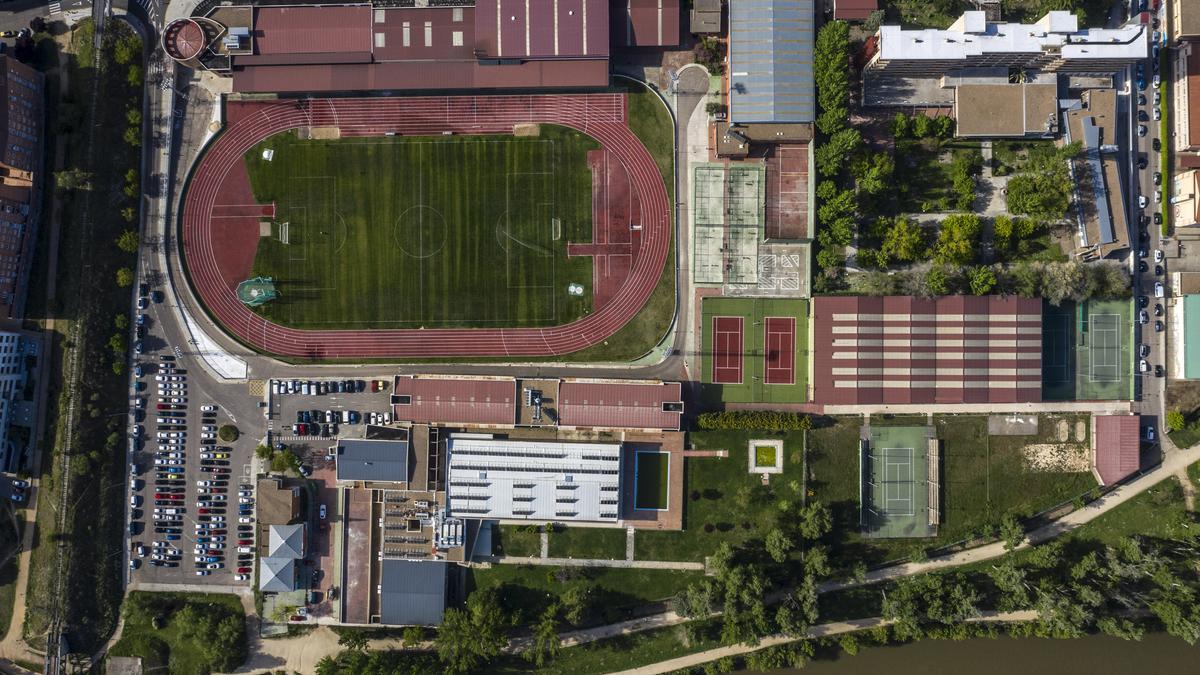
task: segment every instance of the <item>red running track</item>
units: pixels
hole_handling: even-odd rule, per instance
[[[581,350],[608,338],[637,315],[657,285],[671,243],[670,207],[662,178],[652,157],[627,126],[624,94],[591,94],[564,96],[483,96],[351,99],[311,99],[303,106],[294,101],[265,102],[234,118],[209,149],[190,181],[183,213],[184,256],[193,287],[214,319],[240,340],[268,353],[286,356],[320,358],[458,356],[553,356]],[[270,135],[306,126],[339,127],[343,136],[380,136],[390,132],[405,135],[511,133],[515,124],[542,122],[571,127],[596,139],[624,165],[643,200],[642,248],[625,283],[606,305],[577,322],[548,328],[385,329],[373,330],[297,330],[269,322],[246,307],[235,296],[237,280],[223,279],[217,261],[220,254],[209,223],[222,181],[250,148]]]

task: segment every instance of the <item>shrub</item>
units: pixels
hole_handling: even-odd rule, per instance
[[[218,437],[223,441],[227,443],[235,442],[239,438],[240,433],[237,427],[231,424],[227,424],[221,426],[218,430]]]
[[[700,429],[714,430],[729,429],[750,429],[772,431],[780,431],[803,430],[811,428],[811,418],[805,414],[774,411],[723,411],[719,412],[709,412],[700,414],[696,422]]]

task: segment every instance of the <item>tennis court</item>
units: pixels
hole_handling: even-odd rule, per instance
[[[1130,400],[1133,394],[1134,330],[1132,300],[1092,300],[1081,303],[1065,303],[1057,308],[1046,303],[1043,313],[1043,400]]]
[[[717,316],[712,318],[713,344],[713,382],[720,384],[741,384],[743,380],[743,317]]]
[[[767,384],[792,384],[794,380],[795,356],[795,329],[796,321],[794,317],[766,317],[765,322],[765,363],[764,377]]]
[[[930,428],[923,426],[885,426],[881,427],[869,427],[869,432],[860,444],[861,485],[860,502],[860,520],[863,536],[875,538],[924,537],[936,536],[936,531],[930,511],[931,498],[936,503],[937,480],[930,481]]]
[[[707,297],[702,300],[700,327],[702,331],[701,393],[706,403],[715,404],[726,402],[800,403],[808,401],[808,302],[800,299],[780,298]]]

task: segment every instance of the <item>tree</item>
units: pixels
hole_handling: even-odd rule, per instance
[[[425,632],[423,628],[419,626],[408,626],[403,630],[402,637],[402,644],[407,649],[412,649],[422,644],[425,639]]]
[[[121,215],[123,219],[127,222],[131,223],[135,220],[136,216],[136,209],[133,207],[124,207],[121,211]]]
[[[136,148],[141,146],[141,131],[139,127],[135,126],[131,126],[126,129],[123,136],[124,141],[130,146]]]
[[[366,634],[361,630],[344,628],[337,631],[339,635],[338,644],[350,650],[354,650],[361,651],[367,648],[369,640]]]
[[[691,584],[679,592],[672,600],[672,607],[678,615],[689,618],[701,618],[711,615],[715,610],[718,590],[715,579],[705,578]]]
[[[934,247],[934,257],[939,263],[968,264],[974,260],[977,254],[977,244],[981,228],[979,217],[974,214],[955,214],[945,218],[940,225],[938,239]]]
[[[129,320],[127,315],[123,313],[118,313],[114,315],[114,323],[115,327],[119,330],[123,330],[128,327],[128,322]]]
[[[132,230],[126,230],[117,238],[116,243],[119,249],[127,253],[136,253],[138,249],[138,236],[136,232]]]
[[[1167,412],[1165,420],[1168,431],[1177,431],[1185,428],[1186,422],[1184,414],[1179,409],[1172,409]]]
[[[592,591],[589,586],[579,585],[569,586],[561,598],[566,621],[575,625],[581,624],[591,606],[592,600]]]
[[[1012,239],[1014,231],[1014,221],[1010,216],[1001,214],[996,216],[993,221],[993,245],[996,252],[1002,258],[1009,252],[1012,245]]]
[[[530,647],[523,653],[523,657],[541,667],[548,661],[558,656],[561,648],[561,644],[557,632],[558,615],[560,608],[557,604],[551,604],[544,612],[538,624],[535,626]]]
[[[91,190],[91,174],[82,170],[77,168],[62,171],[54,173],[56,188],[61,192],[80,190]]]
[[[259,444],[255,449],[255,455],[260,459],[269,462],[272,458],[274,454],[274,450],[269,445]]]
[[[818,617],[818,606],[816,586],[811,577],[805,577],[793,592],[786,596],[776,612],[776,622],[782,632],[788,635],[798,637],[806,634],[808,630],[816,621]]]
[[[473,591],[468,597],[465,609],[447,609],[435,640],[439,658],[448,673],[466,673],[478,668],[497,656],[506,642],[504,626],[507,622],[502,609],[499,596],[494,588]]]
[[[131,107],[126,110],[126,119],[128,124],[132,126],[140,126],[142,118],[141,110]]]
[[[127,76],[127,82],[130,87],[140,88],[142,84],[143,73],[142,68],[138,65],[130,65]]]
[[[315,665],[315,671],[316,675],[338,675],[340,669],[336,660],[331,655],[326,655],[319,660]]]
[[[872,197],[880,196],[893,187],[894,160],[889,153],[875,153],[859,159],[853,166],[853,172],[859,192]]]
[[[819,539],[832,530],[832,513],[828,506],[820,501],[813,501],[806,504],[798,514],[797,523],[798,530],[803,538],[812,541]]]
[[[933,130],[932,121],[929,117],[923,114],[919,114],[914,117],[912,127],[912,135],[916,138],[925,138],[930,136]]]
[[[791,538],[781,529],[777,527],[771,530],[768,534],[765,541],[765,548],[768,554],[774,562],[782,564],[787,561],[790,552],[795,545]]]
[[[746,565],[736,565],[729,568],[719,580],[724,584],[722,629],[721,634],[722,641],[727,644],[746,642],[756,643],[758,639],[769,631],[769,623],[767,619],[764,598],[767,588],[766,580],[757,569]]]
[[[1005,550],[1011,551],[1018,547],[1024,539],[1025,535],[1024,528],[1017,517],[1011,513],[1005,513],[1001,519],[999,529],[1001,539],[1004,543]]]
[[[834,133],[822,144],[818,146],[815,155],[815,163],[819,174],[826,177],[833,176],[839,173],[859,151],[863,145],[861,133],[857,128],[846,128]]]
[[[113,50],[113,55],[115,62],[121,65],[126,65],[139,58],[141,53],[141,41],[135,36],[128,36],[117,40]]]
[[[841,246],[829,246],[821,248],[817,253],[816,260],[819,267],[823,269],[835,269],[841,267],[845,261],[845,249]]]
[[[969,281],[972,294],[979,296],[988,294],[997,285],[997,278],[995,273],[990,267],[974,267],[969,274]]]
[[[116,282],[119,287],[126,288],[130,286],[133,282],[134,276],[132,270],[123,267],[118,269],[116,272]]]
[[[232,443],[236,441],[240,435],[239,429],[235,426],[231,424],[227,424],[220,426],[217,433],[219,439],[227,443]]]
[[[934,126],[933,132],[938,138],[943,140],[951,138],[954,132],[954,118],[947,116],[940,116],[934,120],[933,126]]]
[[[817,121],[817,127],[822,133],[830,135],[845,127],[848,116],[849,94],[849,25],[842,21],[833,21],[822,26],[814,42],[813,61],[814,80],[817,92],[817,101],[821,111]]]
[[[893,117],[891,123],[891,132],[894,138],[898,140],[905,138],[911,134],[912,123],[909,116],[901,112],[897,112]]]
[[[909,263],[923,258],[927,251],[925,240],[925,231],[913,220],[902,216],[896,218],[884,235],[881,250],[895,260],[905,263]]]

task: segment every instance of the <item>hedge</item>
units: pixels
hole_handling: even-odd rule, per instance
[[[702,413],[698,416],[697,424],[700,429],[712,430],[733,429],[751,429],[773,431],[807,430],[811,428],[811,418],[806,414],[774,411],[723,411]]]

